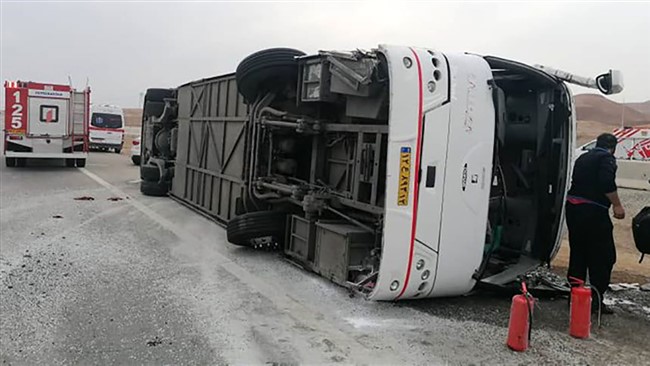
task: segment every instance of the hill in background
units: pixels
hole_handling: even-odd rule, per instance
[[[627,103],[626,105],[642,113],[650,115],[650,100],[649,100],[642,103]]]
[[[650,109],[650,101],[639,103],[630,103],[622,104],[611,100],[601,95],[593,94],[581,94],[575,96],[575,105],[578,121],[592,121],[614,126],[620,126],[624,118],[624,126],[633,126],[650,124],[650,112],[643,112],[647,109]]]
[[[575,96],[575,105],[578,122],[578,127],[577,140],[580,145],[595,139],[600,133],[610,132],[614,129],[621,126],[624,119],[623,126],[646,127],[650,127],[650,100],[640,103],[618,103],[607,98],[601,95],[593,94],[581,94]]]

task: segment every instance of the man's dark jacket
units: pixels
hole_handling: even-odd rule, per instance
[[[615,179],[617,167],[615,158],[608,150],[597,147],[580,156],[575,162],[571,187],[568,193],[569,195],[586,199],[608,208],[610,207],[610,202],[605,194],[613,192],[617,190]]]

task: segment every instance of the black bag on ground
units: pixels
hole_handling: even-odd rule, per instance
[[[650,254],[650,207],[645,207],[632,219],[632,227],[633,235],[637,249],[642,253],[641,257],[640,262],[643,260],[644,254]]]

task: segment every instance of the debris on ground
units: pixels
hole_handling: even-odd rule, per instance
[[[82,197],[78,197],[74,198],[74,200],[85,201],[93,201],[94,199],[94,197],[88,196],[80,196]]]
[[[110,197],[106,199],[109,201],[119,201],[123,200],[123,198],[119,197]]]
[[[641,286],[640,285],[640,290],[645,291],[650,291],[650,283],[647,283],[645,284]]]
[[[615,292],[619,291],[630,290],[636,290],[640,289],[640,287],[638,283],[616,283],[614,284],[610,284],[609,287],[610,290]]]
[[[555,292],[559,294],[568,294],[570,290],[566,278],[559,276],[546,267],[541,266],[523,276],[523,277],[529,289],[533,290]]]
[[[64,217],[61,215],[53,215],[52,218],[58,219],[62,219]]]
[[[163,340],[159,337],[157,336],[152,340],[147,341],[147,346],[152,347],[159,345],[163,343]]]
[[[645,306],[641,299],[630,298],[606,297],[603,301],[605,305],[617,307],[624,309],[627,312],[635,313],[643,315],[650,317],[650,306]]]

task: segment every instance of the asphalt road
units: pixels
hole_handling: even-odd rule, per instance
[[[396,303],[371,303],[291,264],[276,253],[255,251],[226,244],[224,229],[170,199],[146,197],[139,193],[138,170],[125,155],[93,152],[85,169],[65,168],[62,163],[37,162],[25,168],[0,168],[0,359],[3,364],[82,364],[394,364],[524,364],[535,363],[568,364],[648,364],[650,352],[647,346],[650,329],[650,296],[637,290],[616,295],[635,305],[615,305],[618,314],[605,318],[590,340],[576,340],[567,335],[567,312],[565,299],[541,299],[537,308],[531,349],[525,353],[514,353],[505,348],[509,307],[509,297],[483,294],[463,298]],[[94,200],[74,200],[90,196]]]

